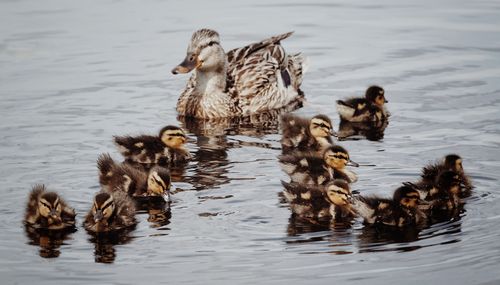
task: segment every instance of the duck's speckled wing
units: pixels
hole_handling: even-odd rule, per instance
[[[298,90],[302,80],[303,64],[304,58],[299,54],[289,56],[285,52],[283,48],[280,44],[280,41],[289,37],[293,32],[280,35],[240,48],[232,50],[227,53],[228,64],[227,79],[227,86],[230,93],[239,100],[239,106],[244,113],[253,113],[261,111],[283,107],[296,100],[300,93]]]

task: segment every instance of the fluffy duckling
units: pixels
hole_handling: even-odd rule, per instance
[[[167,168],[159,166],[154,166],[147,171],[137,168],[125,163],[116,164],[109,154],[102,154],[98,159],[97,163],[99,171],[99,180],[103,190],[110,192],[117,191],[122,191],[133,197],[163,197],[164,201],[169,201],[171,184],[170,172]]]
[[[431,191],[425,200],[431,201],[432,209],[435,210],[453,210],[459,207],[461,200],[460,198],[462,193],[461,186],[462,181],[459,173],[455,171],[447,170],[439,174],[436,184],[436,188]]]
[[[193,34],[184,61],[172,70],[172,74],[194,72],[177,102],[177,110],[180,116],[202,119],[209,119],[246,116],[265,111],[282,108],[303,99],[303,94],[300,88],[306,60],[301,54],[287,54],[279,42],[289,37],[292,33],[282,34],[241,48],[233,49],[226,54],[220,43],[219,35],[216,31],[208,29],[200,29]]]
[[[321,152],[328,147],[333,144],[331,137],[334,133],[331,120],[328,116],[321,114],[315,116],[310,119],[291,114],[286,114],[281,117],[282,140],[281,138],[282,151],[284,154],[294,150],[305,151],[312,151]]]
[[[125,157],[127,161],[138,163],[147,167],[150,167],[156,164],[163,166],[174,166],[185,163],[192,157],[186,148],[185,149],[186,138],[185,132],[179,127],[170,125],[161,129],[158,136],[142,135],[137,137],[125,136],[115,136],[114,141],[117,146],[120,153]]]
[[[469,177],[464,171],[462,163],[462,159],[459,155],[453,154],[447,155],[439,162],[427,165],[422,169],[421,180],[415,184],[421,189],[421,194],[425,200],[427,195],[433,195],[429,192],[436,192],[437,181],[440,174],[445,171],[452,171],[456,172],[459,176],[460,182],[461,196],[464,197],[469,195],[473,187]]]
[[[284,195],[288,202],[293,213],[299,216],[310,218],[319,218],[330,217],[337,221],[353,218],[355,214],[351,207],[351,191],[346,180],[337,179],[320,186],[300,184],[295,182],[289,183],[282,181],[282,183],[285,188]]]
[[[401,227],[412,224],[419,225],[426,221],[426,217],[419,207],[421,202],[419,192],[408,185],[403,185],[394,192],[392,199],[388,199],[376,197],[368,197],[358,196],[354,198],[353,207],[359,216],[363,217],[365,223],[370,224],[380,224],[392,226]]]
[[[279,161],[283,171],[289,175],[292,181],[305,184],[314,185],[321,185],[333,179],[343,179],[351,183],[357,182],[357,175],[353,172],[345,168],[345,166],[349,165],[357,167],[359,165],[351,160],[347,151],[342,147],[338,145],[328,147],[324,152],[323,155],[319,157],[308,153],[297,152],[292,154],[279,156]]]
[[[93,233],[109,232],[118,231],[136,225],[137,221],[135,217],[135,207],[133,202],[127,194],[119,191],[111,193],[101,191],[95,195],[93,205],[86,217],[83,225],[86,230]]]
[[[366,122],[370,121],[375,122],[381,121],[387,117],[388,113],[385,108],[385,103],[389,102],[385,98],[384,89],[378,86],[370,86],[366,91],[365,98],[353,98],[346,100],[337,100],[337,110],[341,118],[341,119],[353,122]]]
[[[61,197],[56,192],[47,192],[44,185],[35,185],[32,190],[29,196],[28,202],[26,207],[25,220],[26,225],[51,230],[61,230],[61,229],[74,227],[75,223],[75,217],[76,215],[74,209],[69,207]]]

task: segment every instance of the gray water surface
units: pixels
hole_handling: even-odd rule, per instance
[[[0,183],[2,187],[0,203],[0,275],[2,284],[79,284],[90,282],[97,284],[207,283],[238,284],[272,283],[281,284],[319,283],[324,284],[500,284],[500,200],[498,189],[500,173],[500,1],[484,1],[294,1],[38,1],[1,1],[0,6]],[[127,235],[99,245],[81,228],[51,244],[45,239],[27,235],[22,224],[25,202],[31,186],[39,182],[60,193],[76,211],[79,226],[91,205],[91,199],[99,187],[95,161],[100,153],[109,152],[115,159],[120,157],[111,140],[113,135],[154,133],[167,124],[178,124],[175,103],[188,77],[171,75],[169,70],[182,60],[192,32],[204,26],[218,30],[226,50],[292,30],[296,33],[282,43],[289,52],[302,52],[309,57],[311,66],[302,86],[308,100],[298,114],[326,113],[338,124],[334,100],[360,94],[371,84],[384,86],[392,117],[380,141],[361,139],[340,142],[350,151],[352,159],[365,166],[356,169],[360,180],[352,187],[362,193],[388,195],[403,181],[416,180],[422,166],[452,152],[460,154],[476,188],[459,217],[436,224],[419,232],[384,234],[363,226],[360,220],[348,228],[325,228],[296,221],[280,198],[282,173],[277,163],[280,136],[274,124],[186,126],[189,131],[189,148],[196,159],[177,175],[171,211],[158,221],[151,217],[158,213],[140,212],[138,227]]]

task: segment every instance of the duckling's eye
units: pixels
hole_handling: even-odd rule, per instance
[[[208,45],[208,46],[212,46],[216,43],[212,41],[213,42],[209,42]]]
[[[194,61],[194,55],[191,55],[189,59],[189,61]]]

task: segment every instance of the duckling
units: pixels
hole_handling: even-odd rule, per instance
[[[357,214],[363,217],[365,223],[370,224],[380,224],[392,226],[401,227],[412,224],[420,225],[426,221],[426,215],[419,208],[420,201],[420,196],[418,191],[408,185],[403,185],[394,192],[392,199],[381,198],[373,196],[374,197],[368,197],[358,196],[354,198],[353,207]]]
[[[333,179],[343,179],[351,183],[357,182],[357,175],[344,167],[348,165],[358,167],[359,165],[351,160],[347,151],[342,147],[337,144],[326,149],[321,157],[305,152],[299,152],[288,155],[281,155],[278,157],[283,171],[289,175],[292,181],[312,185],[321,185]]]
[[[25,218],[24,220],[27,225],[42,229],[57,230],[74,227],[75,223],[75,217],[76,215],[74,209],[69,207],[63,199],[55,192],[47,192],[45,186],[46,185],[35,185],[30,193],[26,209]]]
[[[135,217],[135,212],[136,210],[133,202],[126,193],[118,191],[111,193],[101,191],[95,195],[93,205],[86,217],[83,225],[86,230],[93,233],[110,232],[122,230],[136,225],[137,221]]]
[[[147,171],[134,167],[126,163],[116,164],[109,154],[103,154],[99,156],[97,163],[99,171],[99,180],[103,190],[110,192],[117,191],[122,191],[133,197],[153,197],[157,196],[162,197],[166,201],[170,200],[170,191],[171,184],[170,173],[168,169],[160,166],[155,166]]]
[[[310,218],[319,218],[330,217],[337,221],[353,218],[355,214],[351,207],[351,193],[348,182],[339,178],[319,186],[311,185],[307,185],[295,182],[289,183],[282,181],[282,184],[285,188],[284,195],[288,202],[293,213],[300,216]]]
[[[462,159],[459,155],[453,154],[449,154],[444,157],[442,161],[432,164],[427,165],[422,169],[421,180],[416,183],[421,190],[421,194],[424,198],[431,192],[437,192],[436,186],[437,180],[440,174],[441,173],[448,170],[451,171],[455,171],[459,175],[461,187],[461,196],[464,197],[469,195],[473,187],[469,177],[464,171],[462,163]]]
[[[439,174],[436,184],[436,191],[430,192],[426,199],[427,201],[431,201],[432,209],[437,211],[442,210],[453,210],[459,207],[461,200],[460,198],[462,193],[461,188],[461,178],[459,173],[455,171],[450,170],[446,170]]]
[[[291,114],[286,114],[281,117],[282,139],[281,138],[282,152],[284,154],[294,150],[305,151],[312,151],[321,152],[325,149],[333,144],[331,136],[335,134],[332,128],[332,122],[328,116],[321,114],[315,116],[310,119],[308,119]]]
[[[366,91],[365,98],[353,98],[346,100],[337,100],[337,110],[341,118],[341,119],[353,122],[362,122],[375,121],[373,122],[381,121],[387,117],[388,117],[388,113],[385,107],[385,103],[389,102],[385,98],[384,89],[378,86],[370,86]]]
[[[120,153],[125,157],[127,161],[138,163],[147,167],[150,167],[156,164],[163,166],[175,166],[184,164],[192,157],[186,148],[185,149],[186,138],[185,132],[179,127],[170,125],[161,129],[157,138],[156,136],[142,135],[137,137],[125,136],[115,136],[114,141]]]
[[[292,33],[285,33],[244,47],[231,50],[226,54],[220,43],[219,35],[216,31],[208,29],[201,29],[193,33],[184,61],[172,70],[172,74],[185,73],[196,70],[190,78],[177,103],[177,110],[180,116],[206,119],[245,116],[273,109],[278,109],[302,100],[304,95],[300,89],[303,74],[306,68],[306,59],[300,54],[287,54],[279,42],[289,37]]]

